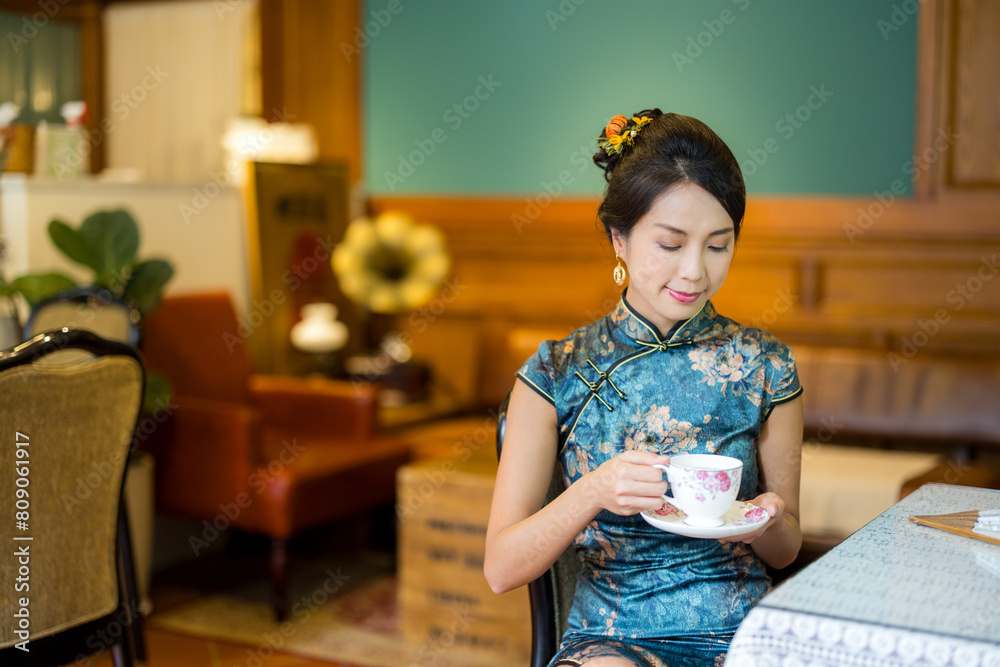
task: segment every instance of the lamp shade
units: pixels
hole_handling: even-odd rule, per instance
[[[292,327],[290,335],[292,344],[301,351],[311,353],[328,353],[340,349],[346,344],[348,337],[348,328],[343,322],[337,321],[337,309],[335,305],[330,303],[311,303],[302,307],[302,319]]]

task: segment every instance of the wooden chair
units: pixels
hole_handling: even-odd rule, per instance
[[[547,571],[528,585],[532,628],[531,667],[545,667],[555,654],[562,637],[568,626],[568,620],[574,594],[579,564],[572,544]],[[496,444],[498,460],[502,454],[509,397],[508,393],[499,410],[496,433]],[[545,501],[546,505],[566,489],[560,464],[557,460]]]
[[[226,293],[167,297],[145,323],[143,351],[149,367],[167,375],[173,388],[171,415],[147,443],[157,462],[157,504],[160,510],[264,536],[271,539],[271,573],[275,612],[280,621],[287,615],[288,540],[299,532],[394,502],[396,469],[410,458],[408,445],[378,437],[376,388],[325,379],[254,375],[231,301]],[[210,543],[211,534],[192,536],[191,546],[196,555]]]
[[[23,337],[27,340],[39,334],[64,328],[89,331],[107,340],[124,343],[137,350],[140,342],[142,317],[138,310],[105,288],[91,285],[69,288],[38,303],[32,308],[23,328]],[[144,544],[138,545],[133,541],[129,545],[137,571],[143,575],[140,579],[140,595],[144,616],[151,605],[148,593],[151,562],[152,536],[151,517],[142,518],[153,509],[148,505],[132,508],[130,526],[133,540],[146,538]],[[136,489],[152,481],[144,482],[140,474],[139,481],[129,482],[129,473],[153,465],[148,453],[134,451],[130,454],[129,465],[126,471],[126,503],[135,501],[135,497],[129,495],[131,489]],[[134,639],[137,660],[143,663],[146,659],[144,638],[140,631]],[[64,350],[59,353],[61,361],[66,362],[75,358],[88,358],[88,353],[81,350]]]
[[[9,588],[0,598],[0,664],[48,666],[73,662],[82,657],[110,649],[116,667],[131,666],[135,640],[142,637],[125,510],[122,495],[125,468],[139,414],[145,373],[137,354],[130,346],[105,340],[89,332],[65,329],[40,335],[0,356],[0,428],[9,440],[0,450],[0,467],[9,472],[0,478],[0,510],[12,529],[4,531],[9,557],[0,560],[1,578]],[[87,359],[56,359],[64,351],[87,353]]]
[[[65,327],[90,331],[105,339],[127,343],[135,349],[139,347],[141,317],[139,312],[104,289],[93,286],[71,288],[40,302],[33,307],[24,326],[24,336],[26,340],[40,333]]]

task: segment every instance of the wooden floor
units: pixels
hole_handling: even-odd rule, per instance
[[[238,583],[267,577],[266,542],[247,536],[240,536],[240,541],[235,549],[240,555],[235,559],[223,553],[154,576],[151,591],[153,610],[151,618],[155,620],[156,614],[190,602],[212,590],[226,589]],[[145,634],[147,645],[147,660],[143,667],[358,667],[335,662],[323,661],[280,652],[262,656],[255,654],[258,648],[222,641],[199,638],[154,628],[147,621]],[[303,535],[292,543],[294,552],[303,557],[310,553],[334,554],[355,552],[341,550],[336,540],[329,540],[329,534],[350,531],[358,538],[367,530],[349,521],[345,524],[337,524],[337,531],[327,528]],[[385,558],[394,552],[394,542],[374,543],[367,537],[362,540],[375,550],[369,552],[373,558]],[[73,667],[113,667],[108,651],[85,662],[74,663]]]
[[[154,629],[146,632],[148,655],[148,661],[144,663],[146,667],[224,667],[262,665],[269,667],[344,667],[338,663],[323,662],[281,653],[277,653],[263,660],[260,656],[253,657],[253,649],[249,647],[212,640],[201,639]],[[112,667],[112,662],[109,655],[105,654],[93,659],[89,664],[98,667]],[[77,663],[78,667],[87,663]]]
[[[256,647],[194,637],[153,628],[147,622],[145,635],[147,643],[147,660],[144,667],[252,667],[348,667],[339,663],[320,661],[279,652],[266,656],[255,655]],[[188,588],[179,586],[171,582],[154,584],[152,595],[154,609],[153,618],[156,612],[172,608],[196,598],[197,593]],[[75,667],[82,667],[87,664],[97,667],[112,667],[110,653],[106,652],[87,663],[76,663]]]
[[[147,657],[146,667],[358,667],[351,665],[321,661],[279,652],[264,660],[253,656],[253,647],[214,640],[208,640],[152,628],[146,623]],[[266,561],[252,558],[238,561],[244,565],[235,566],[224,558],[211,559],[183,569],[154,577],[152,589],[153,615],[194,599],[209,587],[226,587],[243,578],[246,571],[266,572]],[[395,553],[395,541],[380,531],[373,531],[372,525],[382,525],[393,520],[394,514],[390,506],[388,516],[364,517],[345,520],[334,528],[326,527],[296,538],[295,549],[328,553],[338,548],[339,539],[328,540],[329,535],[351,533],[353,543],[364,544],[382,555]],[[408,437],[413,441],[417,458],[441,458],[453,455],[454,445],[468,429],[468,425],[460,424],[440,434],[433,426],[415,432]],[[72,667],[113,667],[110,655],[106,653],[91,659],[88,663],[77,663]],[[258,551],[257,556],[262,558],[266,553],[265,547],[242,535],[240,550]],[[485,447],[482,456],[492,457],[492,451]],[[473,421],[478,428],[483,420],[478,417]]]

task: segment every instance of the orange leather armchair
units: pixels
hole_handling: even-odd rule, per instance
[[[319,378],[303,378],[254,375],[230,299],[224,292],[166,298],[145,323],[143,349],[148,367],[164,373],[172,383],[173,395],[166,420],[151,436],[145,445],[156,457],[157,504],[160,510],[271,537],[271,573],[275,611],[280,621],[287,616],[286,586],[288,565],[287,542],[295,533],[393,502],[396,469],[410,458],[406,444],[378,437],[376,389]],[[204,536],[195,536],[191,543],[196,552]]]

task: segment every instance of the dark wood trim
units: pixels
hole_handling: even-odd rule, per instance
[[[90,16],[93,10],[92,5],[97,5],[100,12],[100,6],[107,3],[100,0],[71,0],[67,2],[63,0],[54,0],[56,7],[55,13],[51,14],[42,5],[39,0],[0,0],[0,10],[32,15],[41,12],[48,16],[50,20],[78,21]]]
[[[82,93],[88,107],[88,116],[87,127],[91,137],[90,173],[100,173],[106,165],[107,138],[100,126],[105,118],[105,86],[103,8],[100,2],[94,1],[84,4],[86,11],[82,13],[80,20],[81,36],[81,73]]]
[[[279,120],[274,110],[280,110],[284,97],[285,78],[284,74],[285,62],[283,44],[283,33],[284,21],[282,4],[276,0],[261,0],[259,4],[259,32],[261,61],[260,66],[262,104],[261,109],[264,119],[271,123]]]
[[[261,73],[262,111],[267,120],[280,120],[279,115],[286,112],[291,121],[309,123],[316,129],[321,161],[344,161],[349,167],[351,183],[356,185],[361,179],[363,158],[361,144],[361,54],[346,58],[341,45],[353,43],[361,12],[361,0],[260,0]]]
[[[944,14],[945,18],[944,31],[948,38],[945,53],[947,58],[946,69],[948,73],[941,89],[945,97],[947,119],[949,126],[953,128],[957,117],[957,94],[960,24],[960,0],[945,0],[946,4]],[[955,180],[955,150],[950,150],[945,159],[946,170],[944,176],[946,186],[953,189],[962,186]]]
[[[932,145],[935,133],[947,117],[939,92],[942,88],[942,81],[947,79],[947,69],[943,55],[944,43],[945,9],[944,0],[926,0],[918,14],[917,57],[917,89],[916,94],[914,151],[917,156],[923,154],[924,150]],[[944,171],[942,164],[935,164],[920,173],[914,182],[914,196],[922,200],[931,199],[939,193]]]

